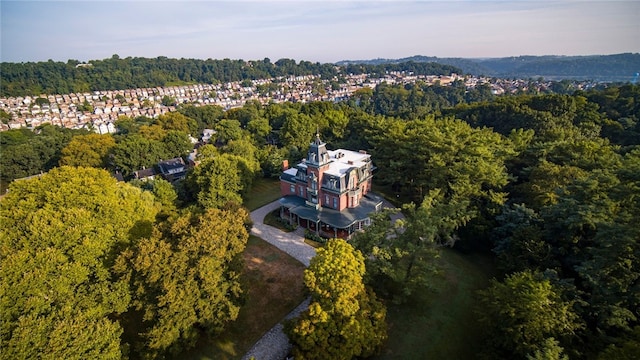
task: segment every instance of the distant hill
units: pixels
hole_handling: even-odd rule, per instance
[[[541,77],[552,80],[571,79],[588,79],[600,81],[617,81],[624,82],[632,80],[634,74],[640,72],[640,53],[626,53],[611,55],[573,56],[525,56],[481,59],[465,58],[443,58],[423,56],[415,56],[399,59],[346,60],[338,62],[337,65],[358,64],[378,65],[388,63],[400,63],[409,61],[418,62],[431,62],[458,67],[468,74],[515,78],[534,78]]]

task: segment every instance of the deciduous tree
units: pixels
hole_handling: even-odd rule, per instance
[[[373,292],[366,290],[362,280],[365,271],[363,255],[344,240],[336,239],[329,241],[325,248],[318,249],[317,254],[311,261],[309,268],[305,270],[305,283],[312,295],[312,301],[309,308],[297,319],[286,325],[286,331],[294,345],[293,352],[296,359],[348,359],[371,356],[379,349],[386,337],[386,311],[383,305],[376,300]]]
[[[110,152],[116,145],[115,139],[110,135],[91,134],[87,135],[80,135],[73,137],[67,146],[62,149],[61,154],[60,165],[107,168],[108,162],[108,156]]]
[[[119,252],[134,240],[150,234],[157,207],[151,194],[124,183],[118,183],[107,171],[90,168],[61,167],[53,170],[41,177],[12,183],[9,194],[0,201],[0,219],[3,229],[0,233],[0,255],[2,262],[0,277],[1,346],[3,358],[97,358],[118,359],[123,356],[123,346],[120,342],[122,328],[115,318],[128,309],[130,298],[128,283],[113,272],[112,267]]]
[[[444,199],[438,190],[430,192],[419,207],[409,204],[404,207],[405,217],[398,219],[393,223],[389,223],[389,210],[373,216],[373,225],[355,236],[353,240],[354,246],[364,254],[367,266],[368,281],[380,293],[396,302],[404,302],[419,289],[429,287],[430,279],[438,270],[434,261],[439,255],[438,244],[452,244],[455,240],[455,230],[469,221],[472,216],[468,209],[468,203]]]
[[[239,256],[246,246],[248,234],[244,226],[245,218],[249,216],[245,210],[239,208],[232,212],[209,208],[202,214],[187,213],[165,225],[156,228],[151,237],[140,240],[132,251],[125,252],[119,260],[117,268],[126,273],[132,268],[131,277],[135,292],[135,303],[138,310],[142,311],[145,329],[143,333],[145,357],[154,358],[168,351],[175,354],[194,345],[201,329],[210,335],[218,334],[228,322],[236,319],[239,309],[239,298],[241,291],[239,277],[242,268]]]
[[[490,287],[485,290],[480,291],[480,301],[478,309],[480,320],[487,328],[489,345],[493,355],[501,354],[509,358],[514,356],[521,357],[531,354],[543,347],[546,340],[551,337],[558,339],[571,335],[580,327],[579,320],[572,308],[573,302],[563,300],[559,292],[548,279],[544,279],[539,273],[524,271],[507,276],[505,280],[501,282],[493,280]]]
[[[244,163],[240,157],[229,154],[223,154],[210,158],[206,158],[188,174],[186,179],[189,189],[196,199],[199,205],[205,208],[219,208],[230,202],[241,204],[242,200],[240,194],[243,189],[242,174]]]
[[[139,135],[133,135],[127,137],[116,145],[113,150],[113,165],[125,175],[131,175],[134,171],[154,166],[161,160],[167,158],[163,144],[161,142],[147,139]]]

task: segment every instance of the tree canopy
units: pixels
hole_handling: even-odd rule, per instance
[[[491,345],[489,349],[491,356],[503,356],[508,359],[513,355],[523,358],[528,355],[536,356],[535,354],[549,349],[548,339],[556,339],[574,334],[581,325],[578,320],[578,316],[572,310],[573,302],[564,301],[560,292],[546,279],[537,274],[526,271],[507,276],[504,282],[493,281],[488,289],[481,291],[481,302],[478,308],[479,317],[489,332],[488,338]]]
[[[317,254],[311,261],[309,268],[305,270],[305,284],[311,293],[312,301],[308,309],[299,317],[286,325],[286,331],[294,345],[292,352],[296,359],[348,359],[371,356],[378,350],[386,338],[386,310],[382,304],[377,301],[373,292],[366,289],[362,280],[365,270],[363,255],[342,239],[334,239],[329,241],[325,247],[317,250]]]
[[[187,213],[155,228],[151,236],[140,240],[133,248],[122,255],[117,268],[120,272],[129,273],[132,282],[135,308],[143,313],[143,326],[142,341],[136,346],[142,346],[146,357],[154,358],[166,351],[176,354],[194,345],[202,328],[209,335],[218,334],[228,322],[234,320],[238,315],[241,290],[239,280],[241,265],[239,257],[245,247],[248,237],[244,222],[248,215],[245,210],[229,211],[209,209],[202,214]]]
[[[3,356],[22,358],[121,358],[124,354],[120,339],[123,329],[115,318],[127,310],[131,299],[127,283],[114,274],[112,267],[120,250],[139,238],[150,235],[151,227],[158,209],[151,194],[126,184],[119,183],[105,171],[91,168],[59,167],[40,177],[11,183],[10,191],[0,202],[0,217],[3,229],[0,235],[2,293],[0,305],[3,318],[1,335]]]

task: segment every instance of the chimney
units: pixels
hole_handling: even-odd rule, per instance
[[[289,169],[289,165],[288,160],[284,159],[286,160],[283,160],[282,165],[282,170],[284,171],[288,169]]]

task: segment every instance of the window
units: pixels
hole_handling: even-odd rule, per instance
[[[336,200],[339,200],[335,197],[333,197],[333,208],[337,209],[338,207],[338,201]]]
[[[304,189],[301,185],[299,188],[299,193],[300,197],[304,197]]]
[[[295,185],[290,185],[290,192],[291,194],[295,194]]]
[[[325,201],[324,201],[327,206],[329,205],[329,196],[327,195],[325,195]]]

